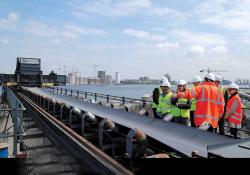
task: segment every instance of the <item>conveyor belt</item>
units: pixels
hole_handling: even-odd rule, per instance
[[[36,94],[42,95],[60,102],[63,102],[67,105],[71,106],[76,107],[83,111],[87,111],[99,117],[104,118],[108,118],[116,123],[132,129],[138,128],[142,130],[145,134],[179,151],[186,155],[191,156],[193,152],[201,156],[206,157],[208,156],[208,147],[214,145],[218,145],[233,141],[232,139],[227,137],[189,127],[184,126],[179,124],[166,122],[158,119],[152,118],[146,116],[142,116],[135,113],[132,113],[110,108],[104,106],[93,104],[75,99],[71,98],[58,94],[53,93],[42,89],[36,88],[25,88]]]

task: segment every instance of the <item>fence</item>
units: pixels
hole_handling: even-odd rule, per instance
[[[84,91],[75,90],[71,89],[56,87],[45,87],[46,90],[52,91],[55,93],[73,97],[80,99],[91,100],[91,99],[97,102],[99,101],[108,103],[112,101],[121,103],[123,105],[127,103],[140,104],[144,105],[142,106],[144,107],[147,105],[145,104],[150,104],[152,101],[147,100],[143,99],[138,99],[123,97],[109,95],[97,93],[95,93]]]

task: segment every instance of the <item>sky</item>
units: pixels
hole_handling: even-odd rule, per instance
[[[159,79],[166,73],[170,74],[172,78],[176,80],[181,79],[190,80],[196,75],[203,77],[206,73],[200,73],[200,69],[207,69],[228,71],[221,73],[224,78],[233,81],[239,78],[250,78],[250,0],[45,0],[41,1],[27,0],[0,0],[0,73],[14,73],[17,57],[42,58],[42,70],[46,74],[53,70],[59,73],[63,73],[64,67],[68,73],[74,69],[84,76],[94,76],[94,65],[98,65],[95,70],[105,70],[106,74],[110,74],[114,77],[115,72],[120,72],[121,79],[136,78],[143,76]]]

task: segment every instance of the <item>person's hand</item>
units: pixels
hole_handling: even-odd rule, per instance
[[[178,94],[176,93],[175,93],[171,96],[174,98],[178,98]]]

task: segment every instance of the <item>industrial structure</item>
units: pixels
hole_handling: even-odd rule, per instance
[[[0,74],[0,85],[4,83],[6,83],[19,86],[27,86],[32,87],[36,86],[37,87],[59,85],[66,85],[66,76],[64,75],[58,75],[52,71],[49,75],[43,75],[43,73],[41,69],[41,59],[37,58],[25,58],[19,57],[17,58],[15,74]]]
[[[211,158],[222,157],[226,158],[245,157],[250,158],[250,137],[235,140],[229,136],[223,136],[194,128],[150,117],[148,107],[151,101],[141,100],[80,91],[53,86],[54,87],[40,87],[44,80],[44,75],[42,81],[37,75],[31,83],[27,83],[26,78],[29,77],[29,72],[22,73],[21,69],[21,77],[16,85],[12,86],[4,78],[3,95],[3,100],[6,104],[3,111],[8,111],[13,119],[13,155],[16,157],[21,157],[29,158],[24,163],[23,169],[25,174],[31,173],[36,174],[47,172],[54,174],[80,174],[87,173],[110,174],[126,174],[143,173],[148,167],[134,159],[139,158],[155,158],[159,157],[174,158]],[[58,77],[52,72],[51,77],[53,80],[59,82]],[[250,96],[245,94],[241,97],[250,100]],[[136,103],[138,110],[131,110]],[[5,128],[6,132],[10,128]],[[30,74],[33,75],[33,69]]]

